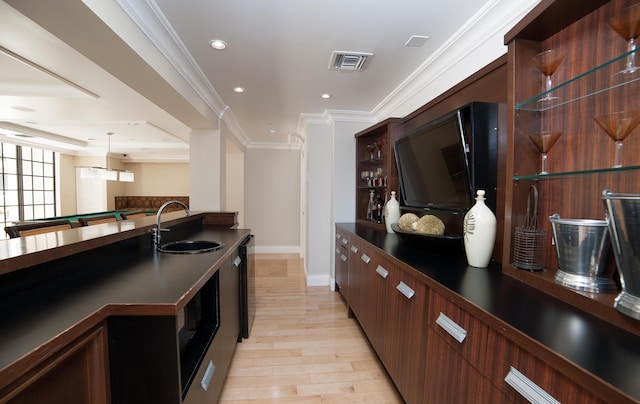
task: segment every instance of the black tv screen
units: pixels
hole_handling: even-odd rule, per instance
[[[453,211],[466,211],[471,207],[473,200],[469,164],[465,150],[467,146],[464,136],[460,112],[456,111],[420,127],[395,141],[394,146],[398,171],[402,206],[423,209],[439,209]]]

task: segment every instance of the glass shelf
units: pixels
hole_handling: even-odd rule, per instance
[[[606,168],[586,170],[565,172],[543,174],[525,175],[517,175],[513,176],[513,180],[517,181],[520,180],[548,180],[565,178],[578,176],[581,175],[597,174],[602,173],[610,173],[628,171],[640,170],[640,166],[622,166],[624,167],[612,168]]]
[[[548,110],[554,109],[573,102],[618,88],[640,80],[640,69],[634,73],[623,74],[617,75],[618,81],[613,82],[607,87],[597,88],[573,98],[556,102],[539,103],[538,100],[542,98],[549,93],[553,92],[576,83],[584,79],[591,79],[596,72],[607,70],[611,70],[612,75],[620,70],[624,68],[624,64],[628,56],[637,50],[632,50],[621,55],[556,86],[550,89],[516,105],[514,110],[541,112]]]
[[[377,165],[384,161],[384,160],[381,156],[380,158],[368,159],[360,161],[359,160],[359,164],[374,165],[374,164]]]

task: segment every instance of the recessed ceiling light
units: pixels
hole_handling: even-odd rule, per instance
[[[326,99],[332,98],[331,97],[331,95],[327,93],[325,93],[321,95],[321,98]]]
[[[269,132],[271,134],[276,134],[277,132],[277,130],[275,129],[270,129]]]
[[[223,50],[227,48],[227,44],[225,41],[218,39],[213,39],[215,40],[211,40],[209,43],[212,48],[216,50]]]
[[[232,90],[235,92],[238,93],[242,93],[246,90],[242,87],[236,87]]]

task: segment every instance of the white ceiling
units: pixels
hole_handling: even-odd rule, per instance
[[[6,52],[0,52],[0,135],[7,141],[33,142],[75,154],[97,155],[106,153],[107,132],[111,132],[111,152],[126,154],[131,161],[187,159],[190,129],[217,128],[222,111],[233,134],[247,147],[287,144],[289,134],[298,132],[301,117],[333,111],[375,114],[379,105],[449,39],[490,0],[397,0],[393,2],[378,0],[274,0],[266,1],[244,0],[49,0],[0,0],[0,45]],[[328,69],[332,51],[368,52],[374,54],[364,71],[351,72]],[[212,51],[208,42],[215,38],[224,39],[229,45],[225,51]],[[404,46],[412,35],[430,37],[422,47]],[[247,89],[242,95],[232,92],[237,85]],[[323,93],[331,94],[331,99],[321,99]],[[15,138],[15,134],[34,136]]]

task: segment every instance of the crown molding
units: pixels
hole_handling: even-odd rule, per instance
[[[233,113],[224,102],[195,61],[154,0],[141,1],[131,0],[115,0],[125,13],[171,65],[175,71],[190,87],[209,110],[219,119],[223,119],[229,130],[238,141],[245,146],[251,142],[248,137],[242,129]],[[196,106],[191,99],[192,105]]]
[[[371,113],[366,111],[344,110],[339,110],[331,109],[319,114],[305,113],[300,114],[298,125],[298,132],[303,132],[310,125],[329,125],[338,122],[352,122],[374,124],[377,120],[375,116]]]
[[[494,0],[487,3],[409,76],[374,108],[370,113],[380,121],[389,117],[396,111],[401,110],[403,105],[423,93],[429,94],[428,99],[420,98],[418,107],[430,101],[437,96],[506,52],[506,47],[503,43],[504,35],[532,9],[540,0]],[[470,60],[469,55],[478,53],[478,57],[474,59],[476,64],[462,63]],[[492,52],[478,52],[479,49],[492,49]],[[440,88],[443,84],[447,88]],[[458,82],[452,82],[453,78]]]

